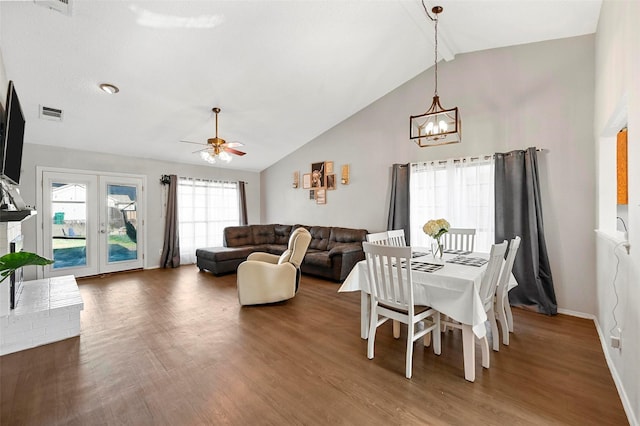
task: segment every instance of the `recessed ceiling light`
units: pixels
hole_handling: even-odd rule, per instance
[[[118,93],[119,92],[119,88],[114,85],[106,83],[103,83],[99,85],[100,89],[107,93],[112,94]]]

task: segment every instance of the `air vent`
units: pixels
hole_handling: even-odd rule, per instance
[[[61,13],[68,16],[72,16],[72,0],[34,0],[34,3],[43,6]]]
[[[49,107],[40,105],[39,108],[39,118],[44,119],[55,121],[62,121],[63,115],[63,110]]]

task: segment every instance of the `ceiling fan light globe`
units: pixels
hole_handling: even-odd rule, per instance
[[[229,163],[230,162],[232,158],[230,154],[229,155],[226,151],[222,151],[219,155],[219,159],[227,163]]]

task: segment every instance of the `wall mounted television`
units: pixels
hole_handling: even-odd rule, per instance
[[[2,136],[0,140],[0,178],[11,184],[18,185],[20,180],[25,125],[25,121],[21,106],[12,80],[10,81],[7,92],[7,98],[5,106],[4,122],[2,128]]]

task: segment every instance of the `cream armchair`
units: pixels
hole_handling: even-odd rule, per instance
[[[277,302],[293,298],[297,291],[301,274],[299,269],[311,240],[311,234],[305,228],[299,227],[291,233],[287,249],[279,256],[262,252],[251,253],[247,259],[238,266],[237,273],[237,286],[240,305],[253,305]]]

